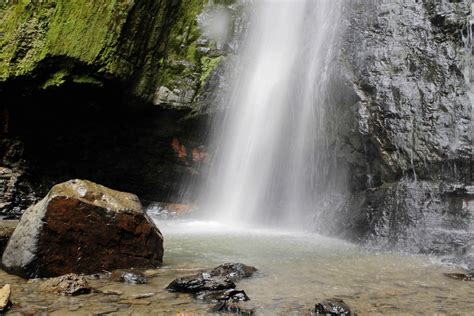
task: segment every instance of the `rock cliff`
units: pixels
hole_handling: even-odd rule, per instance
[[[348,80],[357,97],[357,102],[351,108],[354,118],[352,131],[346,131],[355,157],[350,161],[352,188],[359,210],[351,213],[362,238],[371,241],[375,245],[426,253],[469,253],[474,235],[472,217],[474,213],[474,206],[472,162],[472,105],[468,95],[469,85],[464,74],[467,66],[466,58],[470,53],[468,25],[471,7],[468,1],[419,1],[413,0],[351,5],[349,9],[349,27],[345,37],[342,63],[347,71]]]
[[[17,1],[5,1],[0,4],[0,141],[0,191],[4,193],[0,198],[0,214],[19,214],[40,196],[44,195],[52,184],[72,178],[85,178],[139,194],[143,200],[173,201],[177,199],[181,178],[195,176],[197,167],[207,154],[200,137],[205,129],[206,121],[197,115],[219,78],[213,75],[225,55],[230,51],[226,37],[220,43],[204,32],[205,25],[211,23],[216,9],[225,13],[228,23],[233,23],[238,7],[233,6],[231,1],[216,1],[211,6],[207,0],[113,1],[43,1],[21,0]]]

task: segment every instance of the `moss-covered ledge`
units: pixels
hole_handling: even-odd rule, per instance
[[[176,0],[109,0],[105,1],[85,0],[49,0],[43,1],[20,0],[4,2],[0,7],[0,85],[11,80],[40,76],[45,82],[36,82],[39,88],[57,87],[69,80],[74,82],[99,85],[104,81],[112,79],[118,81],[126,82],[130,93],[149,100],[153,94],[158,76],[159,61],[165,52],[169,30],[180,2]],[[43,65],[55,59],[71,61],[72,64],[62,63],[58,65]],[[75,69],[80,69],[80,73],[74,73]],[[38,73],[46,71],[51,73]]]

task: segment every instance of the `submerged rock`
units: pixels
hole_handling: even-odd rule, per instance
[[[0,312],[6,312],[9,308],[11,305],[10,299],[11,293],[11,288],[9,284],[5,284],[0,290]]]
[[[445,276],[452,279],[463,281],[474,281],[474,273],[444,273]]]
[[[235,288],[235,283],[221,276],[213,276],[209,273],[204,272],[194,275],[177,279],[173,281],[168,285],[166,289],[173,292],[192,293],[196,293],[204,291],[217,291],[227,289]]]
[[[102,271],[135,267],[152,268],[159,266],[162,262],[163,250],[163,239],[159,230],[146,217],[136,196],[132,194],[116,191],[88,181],[80,180],[72,180],[54,186],[45,198],[25,212],[13,234],[3,255],[2,262],[4,268],[11,273],[26,277],[49,277],[73,273],[81,273],[90,274]]]
[[[91,289],[86,278],[82,276],[75,274],[68,274],[58,277],[49,279],[40,285],[40,289],[46,292],[50,292],[61,295],[74,296],[91,293]]]
[[[251,277],[257,270],[255,267],[246,265],[241,263],[226,263],[219,266],[210,271],[211,275],[227,277],[230,280],[234,281],[238,281],[244,278]]]
[[[132,284],[146,284],[147,282],[147,277],[142,273],[138,271],[130,270],[117,270],[112,273],[112,280],[119,282],[129,283]]]
[[[236,302],[220,302],[212,307],[210,310],[211,313],[226,313],[242,315],[253,315],[254,313],[253,309],[249,309],[242,306],[240,303]]]
[[[327,299],[315,305],[314,314],[317,315],[352,315],[350,308],[342,299],[332,298],[331,299]]]
[[[236,288],[234,282],[252,276],[257,269],[256,268],[239,263],[226,263],[208,271],[177,279],[172,282],[168,285],[167,289],[171,291],[187,293],[196,293],[210,291],[217,291]]]
[[[231,290],[215,291],[208,291],[200,292],[196,295],[196,299],[197,298],[210,303],[225,302],[234,302],[249,301],[250,299],[245,292],[246,291],[235,289],[229,289]]]

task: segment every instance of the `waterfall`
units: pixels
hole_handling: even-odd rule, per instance
[[[243,41],[237,64],[232,71],[235,79],[231,92],[224,101],[225,114],[217,116],[211,141],[216,149],[209,176],[209,184],[201,196],[201,209],[206,210],[212,219],[241,225],[261,224],[270,225],[303,226],[315,217],[315,212],[325,203],[323,199],[327,194],[345,190],[343,171],[339,170],[333,152],[334,136],[330,135],[332,127],[328,118],[331,108],[330,84],[332,67],[338,52],[338,38],[341,22],[342,1],[335,0],[303,1],[251,1],[250,28]]]

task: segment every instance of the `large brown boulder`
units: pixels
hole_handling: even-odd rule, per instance
[[[133,194],[116,191],[88,181],[80,180],[72,180],[54,186],[45,198],[27,210],[22,217],[5,250],[2,259],[2,266],[9,272],[25,277],[49,277],[63,275],[69,273],[83,273],[88,274],[115,269],[137,267],[146,268],[157,267],[162,263],[163,249],[163,239],[161,233],[146,216],[137,197]]]

